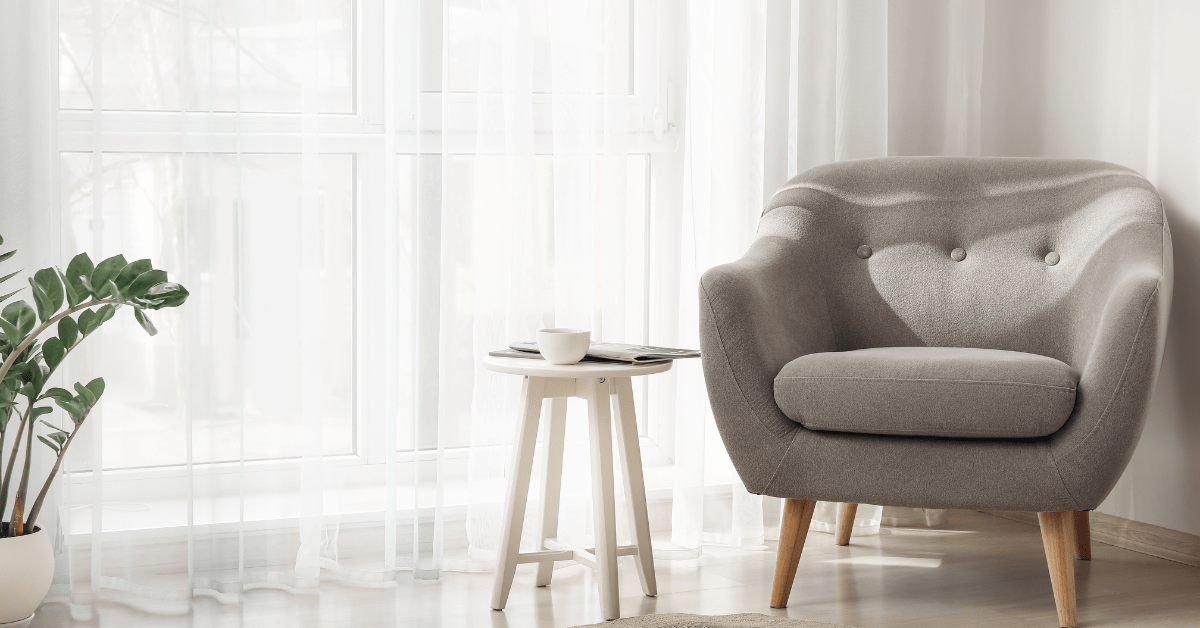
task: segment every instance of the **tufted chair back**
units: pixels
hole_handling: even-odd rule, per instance
[[[822,298],[829,318],[827,345],[808,350],[845,350],[891,346],[949,346],[1013,350],[1050,356],[1082,369],[1114,283],[1169,273],[1169,242],[1161,204],[1153,187],[1134,171],[1103,162],[1029,159],[912,157],[843,162],[815,168],[790,181],[771,199],[760,224],[758,238],[793,241],[800,246],[784,246],[802,267],[818,270],[799,280],[814,298]]]

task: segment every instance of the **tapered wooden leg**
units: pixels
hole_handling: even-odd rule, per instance
[[[1060,626],[1073,627],[1077,626],[1076,609],[1076,600],[1073,565],[1068,544],[1072,532],[1074,511],[1061,512],[1042,512],[1038,515]]]
[[[815,508],[816,502],[811,500],[785,499],[777,557],[770,604],[772,608],[786,608],[804,544]]]
[[[1091,560],[1090,515],[1089,511],[1074,511],[1073,516],[1075,558],[1082,560]]]
[[[635,560],[643,592],[648,596],[656,596],[657,589],[642,467],[631,379],[625,376],[612,381],[616,391],[615,399],[617,444],[621,460],[631,535],[638,551]]]
[[[858,505],[857,503],[842,503],[840,509],[838,520],[836,544],[840,546],[845,546],[849,544]]]
[[[596,574],[599,585],[602,615],[607,620],[620,618],[617,571],[615,511],[615,499],[613,481],[613,434],[611,424],[609,391],[608,384],[597,382],[593,378],[588,396],[591,455],[591,465],[595,547]]]
[[[561,491],[561,480],[565,438],[565,423],[568,400],[565,396],[551,400],[551,413],[545,445],[546,457],[543,479],[541,501],[541,522],[539,538],[542,543],[547,538],[556,538],[559,518],[559,503]],[[550,584],[554,569],[554,561],[539,562],[535,585],[541,587]],[[539,549],[543,548],[539,542]]]
[[[538,428],[543,397],[544,379],[537,377],[525,377],[523,385],[521,399],[521,416],[516,440],[514,444],[512,469],[508,482],[504,516],[497,558],[497,569],[491,602],[493,610],[501,610],[505,607],[516,568]]]

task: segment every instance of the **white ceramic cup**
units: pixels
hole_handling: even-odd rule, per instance
[[[571,328],[552,328],[537,331],[536,337],[539,350],[543,358],[553,364],[560,365],[568,365],[577,363],[585,356],[590,345],[590,331]]]

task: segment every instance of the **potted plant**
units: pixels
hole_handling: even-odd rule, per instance
[[[148,259],[129,263],[119,254],[96,264],[84,253],[71,259],[65,271],[54,268],[40,269],[28,280],[34,307],[23,301],[11,302],[0,310],[0,462],[0,627],[26,625],[49,589],[55,567],[49,537],[37,525],[47,495],[70,445],[105,390],[103,377],[73,385],[74,392],[60,387],[46,388],[55,372],[71,352],[127,305],[142,328],[152,336],[158,333],[145,311],[183,305],[189,294],[181,285],[169,282],[165,271],[154,269]],[[31,492],[31,460],[35,437],[54,452],[55,464],[37,493]],[[38,418],[53,411],[50,401],[65,411],[72,425],[65,430]],[[0,254],[0,264],[15,255],[15,250]],[[0,304],[15,296],[20,289],[0,296]],[[0,276],[0,284],[16,276],[19,271]],[[44,433],[35,435],[40,421]]]

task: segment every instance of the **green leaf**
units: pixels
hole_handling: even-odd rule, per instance
[[[58,336],[64,348],[68,348],[74,345],[79,336],[79,327],[75,320],[70,315],[59,320],[58,327]]]
[[[36,315],[33,308],[23,301],[17,301],[6,306],[0,313],[0,317],[9,322],[15,325],[22,339],[32,330],[36,323]]]
[[[46,365],[52,369],[56,368],[61,362],[65,354],[65,349],[61,340],[57,337],[51,337],[45,341],[43,345],[42,354]]]
[[[97,400],[97,396],[92,393],[92,391],[80,383],[75,383],[74,387],[79,395],[79,398],[83,400],[84,404],[89,407],[95,404]]]
[[[29,372],[29,381],[25,386],[21,388],[20,393],[30,399],[35,399],[40,395],[45,383],[45,374],[38,365],[31,365]]]
[[[98,400],[102,396],[105,390],[105,380],[101,377],[97,377],[89,382],[86,386],[95,396]]]
[[[25,338],[20,333],[20,332],[14,324],[4,319],[0,318],[0,331],[3,331],[6,340],[11,347],[14,348]]]
[[[135,319],[144,330],[151,336],[157,335],[158,331],[155,326],[145,314],[141,308],[135,306],[134,309]]]
[[[46,382],[47,373],[40,366],[35,363],[30,363],[30,382],[35,385],[34,395],[29,396],[33,398],[40,394]]]
[[[85,287],[82,279],[89,277],[95,268],[89,256],[85,253],[80,253],[73,258],[69,264],[64,275],[65,282],[76,292],[79,297],[77,304],[87,299],[91,294],[90,288]]]
[[[69,432],[43,419],[41,422],[44,426],[54,431],[47,435],[58,442],[60,436],[64,441],[68,435],[69,437]],[[44,407],[45,413],[42,414],[48,413],[53,411],[53,408],[49,407]]]
[[[73,308],[82,302],[84,298],[74,287],[71,282],[67,281],[65,276],[60,270],[56,269],[65,291],[68,307]]]
[[[18,251],[16,249],[0,255],[0,262],[5,261],[13,256]]]
[[[19,292],[20,292],[21,288],[17,290],[13,291],[6,294],[2,296],[0,296],[0,303],[1,303]]]
[[[60,449],[69,437],[69,433],[60,430],[46,435],[46,438],[57,445]],[[43,442],[47,442],[44,439]]]
[[[41,399],[44,399],[48,398],[57,401],[64,400],[69,401],[74,399],[74,395],[70,392],[60,387],[54,387],[44,392]]]
[[[13,277],[17,275],[22,271],[18,270],[2,277],[0,277],[0,283],[2,283]]]
[[[150,259],[142,259],[131,263],[124,267],[120,272],[113,280],[122,293],[125,293],[132,282],[142,274],[153,269]]]
[[[89,277],[90,286],[94,287],[93,294],[97,297],[102,298],[108,295],[108,287],[107,283],[118,276],[121,271],[128,265],[123,255],[118,254],[102,261],[91,273]]]
[[[39,353],[41,342],[34,341],[28,346],[26,348],[18,358],[19,361],[26,362],[31,362],[35,361],[31,357]]]
[[[52,309],[51,316],[61,308],[64,302],[64,294],[63,285],[56,271],[52,268],[45,268],[36,272],[34,276],[34,280],[41,288],[49,299]]]
[[[124,293],[130,298],[144,298],[149,290],[160,284],[167,284],[167,274],[165,271],[154,269],[145,272],[138,276],[128,287]]]
[[[106,293],[112,298],[118,301],[125,301],[126,299],[122,293],[121,289],[111,280],[105,285],[107,286]]]
[[[37,309],[37,316],[43,323],[53,316],[54,312],[49,296],[45,293],[44,289],[40,286],[31,278],[28,279]]]
[[[42,406],[40,407],[34,407],[31,411],[31,420],[36,420],[40,416],[53,412],[53,408],[46,406]]]
[[[60,454],[60,447],[42,435],[38,435],[37,438],[43,443],[53,450],[56,454]]]
[[[79,279],[80,284],[83,291],[90,295],[95,295],[99,298],[99,295],[96,295],[96,291],[92,285],[89,278],[85,276],[81,276]]]
[[[19,382],[25,381],[24,380],[29,371],[29,365],[22,362],[18,362],[13,364],[5,378],[5,383],[14,382],[13,388],[19,387]]]
[[[79,424],[86,415],[87,410],[77,399],[64,399],[54,398],[55,403],[68,413],[74,423]]]
[[[112,318],[115,313],[115,306],[111,304],[106,304],[99,308],[97,312],[97,321],[96,325],[97,327]]]
[[[82,335],[86,336],[92,333],[99,324],[94,310],[86,309],[79,314],[78,321],[78,325],[79,331]]]
[[[145,306],[148,309],[157,310],[166,307],[176,307],[183,304],[189,296],[188,291],[182,286],[176,283],[165,283],[157,284],[146,292],[144,299],[148,302]]]

